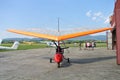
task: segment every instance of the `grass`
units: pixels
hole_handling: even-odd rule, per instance
[[[22,50],[33,49],[44,48],[48,47],[46,44],[36,43],[32,44],[20,44],[17,50]],[[106,43],[96,43],[97,47],[106,47]],[[76,44],[66,44],[67,47],[79,47],[79,44],[74,45]],[[0,46],[6,46],[11,47],[13,45],[11,44],[3,44]],[[0,52],[7,51],[12,51],[10,50],[0,50]],[[83,48],[83,43],[82,46]],[[63,44],[62,46],[64,46]]]
[[[33,49],[44,48],[48,46],[45,44],[41,44],[37,43],[39,44],[35,43],[37,44],[30,44],[32,45],[28,44],[20,44],[17,50],[22,50]],[[5,46],[10,47],[14,44],[3,44],[0,46]],[[0,52],[9,51],[14,51],[12,50],[0,50]]]
[[[32,45],[26,44],[20,44],[20,47],[19,45],[18,50],[24,50],[31,49],[44,48],[48,46],[45,44],[30,44]]]

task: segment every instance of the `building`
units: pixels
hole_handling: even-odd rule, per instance
[[[110,23],[112,28],[113,26],[112,32],[111,30],[112,34],[112,49],[116,49],[117,59],[117,64],[120,64],[120,0],[116,0],[113,14],[110,18]]]

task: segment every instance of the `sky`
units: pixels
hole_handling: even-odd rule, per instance
[[[21,29],[25,30],[31,28],[36,28],[49,29],[53,29],[57,30],[58,23],[58,19],[59,17],[60,30],[66,30],[72,28],[78,28],[82,27],[89,28],[97,28],[108,27],[109,25],[109,16],[113,14],[115,0],[0,0],[0,38],[5,38],[26,37],[28,36],[25,36],[13,33],[7,32],[7,29]],[[104,33],[100,33],[99,35],[104,35]]]

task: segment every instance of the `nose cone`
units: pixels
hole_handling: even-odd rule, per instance
[[[55,62],[60,63],[63,59],[63,55],[59,53],[56,53],[54,57]]]

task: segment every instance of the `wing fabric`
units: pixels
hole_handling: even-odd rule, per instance
[[[50,35],[46,34],[43,34],[32,32],[23,31],[19,30],[10,29],[7,31],[19,34],[28,35],[26,36],[31,36],[35,37],[48,39],[57,41],[57,37],[55,36]]]
[[[103,28],[99,29],[91,30],[80,32],[69,34],[64,35],[59,37],[58,40],[59,41],[68,39],[78,37],[87,35],[101,32],[108,30],[111,30],[113,28]]]
[[[26,36],[31,36],[35,37],[48,39],[58,41],[64,40],[77,37],[83,36],[96,33],[101,32],[108,30],[111,30],[113,28],[103,28],[99,29],[91,30],[81,32],[73,33],[59,36],[55,36],[51,35],[38,33],[32,32],[23,31],[19,30],[10,29],[7,31],[19,34],[28,35]]]

